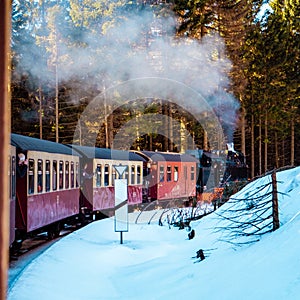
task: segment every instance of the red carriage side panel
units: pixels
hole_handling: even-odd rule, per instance
[[[87,179],[82,181],[82,189],[80,193],[80,206],[81,208],[85,208],[92,211],[94,206],[93,193],[92,179]]]
[[[114,196],[114,187],[100,187],[98,188],[94,188],[93,206],[93,210],[101,210],[105,209],[114,208],[114,201],[115,203]]]
[[[128,203],[129,205],[142,203],[142,187],[140,186],[128,186]]]
[[[79,206],[78,202],[79,196],[79,189],[72,189],[70,190],[66,190],[48,193],[32,195],[28,195],[27,208],[27,232],[34,231],[32,230],[38,229],[50,224],[64,219],[72,216],[78,214],[79,210]]]
[[[149,177],[149,196],[153,201],[153,199],[157,199],[158,195],[158,171],[157,164],[152,164],[151,167]]]
[[[9,245],[11,245],[15,239],[15,217],[16,203],[15,199],[11,199],[10,202],[10,238],[9,242],[10,241]]]
[[[93,206],[93,210],[113,209],[115,205],[115,196],[114,187],[101,187],[97,188],[94,188]],[[140,186],[128,186],[128,205],[142,203],[142,187]]]

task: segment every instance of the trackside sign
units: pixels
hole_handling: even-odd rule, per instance
[[[127,189],[128,191],[128,186],[127,179],[119,179],[115,179],[115,232],[119,232],[121,233],[120,237],[120,241],[121,245],[123,242],[123,238],[122,233],[124,232],[128,232],[128,194]],[[121,178],[123,173],[127,168],[127,166],[124,166],[120,165],[118,166],[114,166],[114,167],[119,174],[119,177]]]

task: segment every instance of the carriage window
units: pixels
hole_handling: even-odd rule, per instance
[[[167,166],[167,181],[170,182],[171,180],[171,176],[172,178],[171,174],[172,176],[171,171],[171,166]]]
[[[101,164],[97,164],[96,171],[96,186],[99,187],[101,186]]]
[[[107,186],[109,185],[109,165],[106,164],[105,166],[104,175],[104,185]]]
[[[11,156],[7,157],[9,158],[9,166],[10,166],[8,171],[9,183],[10,187],[9,188],[9,196],[10,200],[12,197],[12,158]]]
[[[28,169],[28,194],[33,194],[34,192],[34,160],[32,159],[29,160]]]
[[[43,162],[42,160],[38,160],[38,168],[37,172],[38,170],[37,177],[37,189],[38,193],[41,193],[43,190]]]
[[[138,165],[137,168],[137,184],[141,184],[141,178],[142,180],[141,175],[141,166]]]
[[[53,190],[57,190],[57,161],[53,161],[52,170],[53,170],[52,177],[52,186]]]
[[[178,181],[178,166],[174,166],[174,180],[175,182]]]
[[[118,175],[115,169],[116,168],[112,168],[112,185],[114,185],[114,181],[117,177],[118,180],[119,177],[119,173]]]
[[[50,161],[48,160],[46,160],[46,164],[45,177],[45,187],[47,192],[50,191]]]
[[[64,185],[64,176],[63,178],[64,172],[64,166],[63,161],[60,161],[59,164],[59,189],[63,189]]]
[[[160,166],[160,170],[159,173],[160,171],[159,178],[160,182],[163,182],[164,180],[164,166]]]
[[[135,167],[133,164],[131,167],[131,184],[136,184],[135,179]]]
[[[195,179],[195,175],[194,166],[191,166],[191,180],[194,180]]]
[[[69,188],[69,163],[67,160],[65,163],[65,187],[66,189]]]
[[[74,178],[74,162],[71,162],[71,188],[74,188],[74,184],[75,186],[74,181],[75,183]]]
[[[79,187],[79,164],[80,163],[76,162],[76,187]]]
[[[11,178],[12,181],[10,182],[12,183],[11,188],[11,194],[12,198],[15,198],[16,192],[16,171],[15,173],[16,167],[16,160],[15,156],[12,156],[12,161]]]
[[[123,178],[126,179],[127,179],[127,183],[128,183],[129,175],[129,170],[128,172],[129,168],[130,167],[126,166],[126,169],[123,175]]]

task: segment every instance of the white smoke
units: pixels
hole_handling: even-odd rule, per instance
[[[56,29],[57,73],[59,81],[67,81],[75,77],[81,79],[83,86],[87,80],[89,85],[93,84],[100,91],[129,80],[150,77],[159,77],[182,83],[202,95],[211,107],[216,111],[217,115],[222,117],[222,122],[227,126],[226,134],[230,135],[228,128],[234,126],[238,104],[233,96],[225,92],[229,84],[229,79],[227,75],[231,67],[231,62],[224,56],[224,41],[217,34],[205,36],[201,41],[175,37],[176,17],[172,16],[156,18],[151,10],[142,10],[135,14],[131,14],[129,18],[125,15],[121,18],[118,14],[118,22],[103,33],[100,25],[96,31],[83,30],[78,35],[78,29],[66,24],[57,24]],[[32,45],[33,52],[28,44],[28,51],[22,54],[23,68],[30,68],[30,72],[48,84],[55,82],[54,67],[48,62],[48,74],[43,67],[45,64],[45,52],[39,50],[37,45]],[[200,103],[194,103],[192,99],[182,99],[182,106],[194,108]],[[77,36],[77,46],[72,45],[69,37]],[[69,15],[59,20],[70,20]]]

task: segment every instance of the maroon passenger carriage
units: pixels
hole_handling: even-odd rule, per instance
[[[196,172],[197,160],[192,156],[185,154],[166,152],[138,151],[134,151],[145,159],[143,174],[144,174],[144,200],[149,201],[158,200],[162,202],[165,200],[166,205],[171,205],[173,201],[179,202],[187,204],[190,200],[194,200],[196,197],[196,190],[197,174]]]
[[[16,237],[20,242],[24,239],[31,233],[36,233],[42,231],[47,231],[50,238],[58,236],[60,231],[67,220],[79,214],[79,161],[79,154],[74,152],[71,148],[61,144],[15,134],[11,134],[11,144],[16,147],[16,204],[15,217]]]
[[[75,145],[71,145],[73,149],[81,154],[82,158],[80,160],[82,178],[81,183],[81,187],[80,206],[85,217],[85,219],[89,218],[94,220],[113,215],[114,213],[115,200],[114,179],[119,179],[119,175],[114,168],[119,165],[126,166],[126,171],[122,174],[122,178],[126,178],[128,183],[127,195],[128,197],[128,207],[130,212],[142,202],[142,175],[144,159],[138,155],[132,152],[126,151]]]
[[[9,207],[10,211],[10,224],[9,241],[9,245],[10,247],[13,243],[15,239],[15,213],[16,193],[16,147],[15,147],[11,145],[10,147],[9,162],[9,174],[8,172],[10,186],[9,187],[9,195],[10,203]]]

